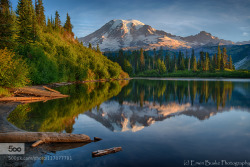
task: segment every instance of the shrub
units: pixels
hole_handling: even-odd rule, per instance
[[[12,95],[9,91],[9,90],[0,86],[0,99],[2,97],[6,97],[7,95],[7,97]]]
[[[29,71],[26,62],[21,59],[21,58],[17,56],[12,52],[7,50],[7,49],[4,49],[0,50],[0,86],[11,87],[18,87],[26,85],[29,81],[28,77]]]

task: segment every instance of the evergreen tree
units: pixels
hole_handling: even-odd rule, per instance
[[[189,64],[189,58],[187,50],[186,50],[185,63],[185,68],[187,68],[188,70]]]
[[[206,57],[204,65],[205,63],[205,71],[208,71],[209,70],[210,62],[209,54],[206,52]]]
[[[200,53],[200,70],[205,71],[205,60],[204,53],[202,50]]]
[[[191,59],[189,57],[188,62],[188,71],[190,71],[191,65]]]
[[[153,69],[155,69],[155,65],[156,53],[156,49],[154,47],[153,52]]]
[[[166,57],[166,61],[165,59],[166,63],[165,62],[166,65],[166,70],[169,71],[171,67],[171,62],[169,54],[167,52]]]
[[[56,30],[60,30],[61,26],[61,22],[59,13],[58,12],[57,10],[55,13],[55,28]]]
[[[197,67],[199,71],[203,71],[203,65],[201,61],[199,59],[197,62]]]
[[[74,36],[73,31],[72,33],[73,25],[71,23],[71,19],[68,13],[67,14],[66,21],[64,27],[66,31],[67,32],[73,36]]]
[[[123,65],[124,61],[124,51],[121,49],[120,48],[118,55],[118,62],[121,67],[124,67],[124,63]]]
[[[14,36],[13,26],[14,22],[13,17],[10,10],[10,4],[9,0],[0,0],[0,49],[4,49],[6,47],[10,48],[13,44],[13,34]]]
[[[209,69],[210,72],[215,72],[216,65],[215,61],[216,59],[216,55],[215,57],[216,53],[212,58],[211,60],[210,58]]]
[[[184,58],[181,59],[180,70],[184,70],[185,68],[185,63]]]
[[[224,59],[222,57],[221,59],[220,66],[220,70],[223,71],[224,71],[225,67]]]
[[[48,16],[47,21],[47,30],[48,32],[52,32],[53,30],[53,26],[51,21]]]
[[[99,53],[101,53],[100,49],[99,44],[97,44],[96,51]]]
[[[180,69],[181,69],[181,68],[182,54],[180,50],[179,50],[177,62],[177,68]]]
[[[228,68],[228,63],[229,65],[228,60],[228,58],[227,51],[225,47],[223,47],[223,52],[222,57],[224,60],[224,67],[227,68]]]
[[[159,57],[161,61],[162,59],[164,62],[163,51],[163,47],[161,46],[159,51],[158,53],[157,60]]]
[[[157,68],[159,73],[161,74],[166,73],[166,67],[162,59],[161,61],[160,58],[157,60]]]
[[[230,54],[229,63],[229,69],[233,70],[233,63],[231,55]]]
[[[221,66],[221,52],[220,47],[218,44],[218,48],[217,59],[217,69],[220,70]]]
[[[35,3],[35,9],[36,17],[38,25],[44,27],[46,24],[46,18],[44,12],[45,11],[44,8],[42,0],[36,0]]]
[[[22,44],[26,44],[31,43],[34,39],[35,34],[33,33],[37,32],[33,29],[37,27],[35,26],[34,25],[35,19],[35,14],[34,9],[32,4],[32,0],[19,0],[16,13],[17,13],[17,22],[18,26],[17,41],[21,43]]]
[[[215,59],[213,59],[215,64],[215,68],[217,68],[217,57],[216,52],[213,57]]]
[[[145,67],[145,62],[144,57],[143,50],[141,47],[140,52],[140,70],[143,71]]]
[[[195,49],[192,49],[191,60],[191,69],[193,69],[194,57],[195,57],[194,50]]]
[[[92,49],[92,44],[90,42],[88,48],[91,49]]]
[[[175,73],[177,70],[176,56],[176,54],[174,54],[174,56],[172,64],[173,67],[172,68]]]
[[[193,66],[192,70],[195,71],[197,71],[197,66],[196,57],[194,56]]]

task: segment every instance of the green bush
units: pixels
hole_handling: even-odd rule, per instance
[[[0,50],[0,86],[11,87],[18,87],[23,86],[28,83],[29,83],[28,75],[29,73],[29,69],[25,61],[23,61],[20,57],[16,56],[13,52],[9,51],[6,49],[2,50]]]
[[[46,56],[44,52],[41,48],[35,47],[31,47],[30,51],[26,54],[31,56],[25,60],[27,60],[27,63],[30,67],[30,79],[31,79],[33,84],[44,84],[53,82],[57,81],[58,77],[58,72],[57,65],[55,61],[49,59],[48,56]]]
[[[0,99],[2,97],[6,97],[7,96],[8,97],[12,95],[9,90],[0,86]]]

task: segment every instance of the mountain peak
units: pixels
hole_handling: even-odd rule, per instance
[[[124,27],[125,31],[128,30],[128,32],[130,28],[134,26],[134,28],[135,26],[137,30],[138,29],[145,25],[145,24],[137,20],[133,20],[131,19],[127,20],[117,19],[113,19],[115,20],[111,20],[110,23],[112,24],[112,28],[114,29],[118,27],[118,26],[120,27]]]
[[[131,19],[124,20],[120,19],[115,19],[110,21],[121,23],[121,22],[126,24],[130,24],[128,23],[132,24],[132,23],[136,25],[145,25],[145,24],[137,20]]]
[[[201,32],[197,35],[203,35],[212,36],[211,33],[209,33],[205,31],[199,31]]]

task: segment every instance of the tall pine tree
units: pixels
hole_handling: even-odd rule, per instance
[[[228,68],[228,63],[229,65],[228,58],[227,51],[225,47],[223,47],[223,52],[222,57],[224,60],[224,67],[227,68]]]
[[[73,25],[71,23],[71,19],[68,13],[67,14],[66,21],[64,27],[66,31],[67,32],[73,36],[74,36],[73,31],[72,33]]]
[[[229,63],[229,69],[233,70],[233,63],[231,55],[230,54]]]
[[[14,36],[13,25],[14,23],[13,18],[11,14],[10,8],[10,4],[9,0],[0,0],[0,49],[4,49],[5,47],[10,48],[12,46],[13,42],[13,34]]]
[[[46,23],[46,18],[44,12],[45,11],[44,8],[42,0],[36,0],[35,3],[35,10],[37,22],[40,27],[45,27]]]
[[[61,23],[60,16],[57,10],[55,13],[55,28],[56,30],[60,30],[61,28]]]
[[[191,58],[191,62],[190,66],[191,64],[191,69],[193,69],[194,57],[195,57],[194,50],[193,48],[192,51]]]
[[[196,57],[194,55],[193,65],[192,69],[193,71],[197,71],[197,66]]]
[[[143,50],[141,47],[140,52],[140,70],[143,71],[145,67],[145,62],[144,57]]]
[[[218,44],[218,48],[217,59],[217,69],[220,70],[221,66],[221,52],[220,47]]]
[[[33,18],[35,18],[35,14],[34,9],[32,4],[32,0],[19,0],[16,13],[17,13],[17,22],[18,26],[17,41],[21,43],[22,44],[28,44],[34,41],[36,34],[35,34],[36,32],[35,27],[36,29],[35,23],[36,19]]]

